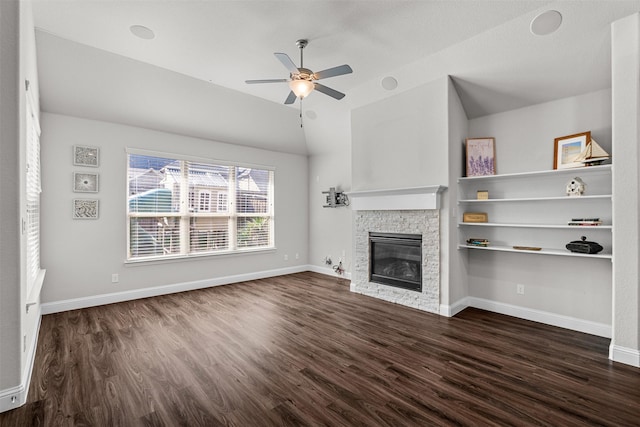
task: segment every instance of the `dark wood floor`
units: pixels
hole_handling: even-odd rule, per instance
[[[601,425],[628,426],[640,424],[640,370],[607,360],[609,340],[469,308],[454,318],[446,318],[350,293],[346,281],[312,273],[311,272],[43,316],[34,370],[27,405],[0,415],[0,426],[92,425],[97,426],[214,426],[329,425],[333,426],[532,425],[567,426]]]

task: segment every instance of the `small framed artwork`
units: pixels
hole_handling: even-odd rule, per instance
[[[559,137],[554,139],[554,169],[565,169],[585,166],[582,162],[574,161],[574,159],[584,151],[588,143],[591,139],[591,131]]]
[[[94,147],[78,145],[73,145],[73,164],[76,166],[82,166],[99,167],[99,147]]]
[[[471,177],[476,176],[496,175],[495,154],[495,139],[491,137],[485,138],[466,138],[466,176]]]
[[[98,185],[99,175],[96,173],[85,173],[73,172],[73,192],[81,192],[98,193]]]
[[[99,200],[93,199],[73,199],[73,219],[98,219],[99,207]]]

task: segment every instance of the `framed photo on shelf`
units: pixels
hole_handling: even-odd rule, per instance
[[[554,139],[554,169],[562,169],[575,168],[585,166],[582,162],[573,161],[577,156],[584,151],[591,139],[591,131],[559,137]]]
[[[99,201],[95,199],[73,199],[73,219],[98,219],[99,210]]]
[[[73,145],[73,165],[78,166],[82,166],[99,167],[99,151],[100,151],[98,147],[94,147],[78,145]]]
[[[99,175],[96,173],[85,173],[73,172],[73,192],[79,192],[98,193],[98,183]]]
[[[495,156],[495,138],[489,137],[484,138],[466,138],[466,177],[494,175],[496,174]]]

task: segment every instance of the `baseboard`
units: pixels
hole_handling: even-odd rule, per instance
[[[0,413],[17,408],[25,404],[29,388],[34,364],[39,333],[42,315],[42,310],[38,314],[38,318],[35,330],[29,347],[29,351],[27,357],[27,362],[22,373],[21,379],[21,383],[17,386],[8,389],[0,390]]]
[[[307,265],[308,271],[309,271],[334,277],[338,277],[343,278],[350,280],[351,280],[351,273],[346,271],[341,275],[337,273],[330,267],[323,267],[312,265]]]
[[[468,306],[533,321],[576,331],[590,334],[607,338],[611,338],[612,334],[612,329],[611,325],[604,324],[580,319],[548,312],[508,304],[474,297],[466,297]]]
[[[41,310],[43,315],[96,306],[132,300],[168,294],[193,290],[234,283],[308,271],[309,271],[309,265],[302,265],[293,267],[215,278],[147,288],[92,296],[45,303],[41,305]]]
[[[465,297],[450,305],[445,305],[441,304],[439,310],[440,310],[439,314],[443,316],[450,317],[454,316],[466,308],[470,306],[469,297]]]
[[[640,350],[623,347],[612,344],[610,345],[609,358],[613,361],[629,365],[640,368]]]
[[[612,329],[610,325],[593,322],[553,313],[513,305],[475,297],[465,297],[450,305],[440,305],[440,314],[444,316],[450,317],[454,316],[466,308],[471,307],[542,323],[603,337],[611,339]]]

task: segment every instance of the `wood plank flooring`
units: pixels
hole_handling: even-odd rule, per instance
[[[348,281],[312,273],[303,273],[43,316],[34,369],[26,406],[0,414],[0,426],[274,426],[278,425],[327,426],[542,426],[631,426],[640,424],[640,370],[607,360],[609,340],[469,308],[454,318],[442,317],[348,292]]]

